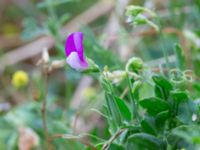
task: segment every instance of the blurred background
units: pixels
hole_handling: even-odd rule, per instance
[[[14,149],[27,150],[32,148],[41,149],[44,141],[44,137],[41,116],[41,105],[42,101],[46,96],[47,102],[47,124],[50,134],[69,133],[92,133],[103,138],[107,138],[109,133],[106,127],[107,125],[97,112],[92,111],[91,108],[101,109],[103,105],[104,94],[100,86],[97,81],[99,77],[95,74],[87,75],[79,73],[75,71],[66,65],[62,68],[51,71],[48,75],[48,81],[46,81],[41,67],[36,64],[41,58],[42,52],[46,47],[49,53],[50,61],[59,60],[65,60],[64,45],[64,41],[69,33],[81,30],[84,34],[84,43],[86,56],[90,58],[102,68],[106,65],[111,69],[123,69],[124,64],[130,57],[135,56],[141,57],[149,66],[155,69],[160,67],[165,61],[163,54],[162,49],[168,54],[171,67],[175,66],[175,43],[180,44],[186,57],[186,68],[193,70],[195,76],[199,81],[200,69],[199,71],[200,61],[200,0],[89,0],[1,0],[0,3],[0,104],[0,149],[16,150]],[[146,7],[158,14],[159,21],[153,20],[161,27],[162,35],[159,34],[148,25],[132,26],[125,14],[126,7],[132,4]],[[72,150],[82,149],[83,145],[79,142],[75,140],[54,139],[53,143],[56,149],[63,150],[67,149]],[[24,142],[29,144],[26,149],[22,146]],[[197,91],[200,89],[200,84],[196,84]],[[196,92],[194,97],[198,97],[200,93]],[[32,137],[30,139],[25,136]]]

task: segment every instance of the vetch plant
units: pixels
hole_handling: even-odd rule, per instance
[[[99,147],[99,149],[114,149],[116,148],[125,150],[129,149],[144,150],[164,150],[168,149],[170,150],[190,147],[197,148],[196,144],[188,143],[183,135],[177,133],[180,127],[185,126],[189,127],[192,124],[197,124],[198,116],[198,109],[195,103],[191,98],[186,87],[179,88],[175,82],[159,73],[153,73],[147,74],[147,70],[143,69],[136,73],[140,78],[131,77],[129,72],[126,78],[126,84],[128,88],[122,98],[117,91],[121,88],[123,89],[124,85],[122,83],[117,85],[113,84],[107,76],[104,74],[100,80],[105,91],[105,95],[106,103],[102,112],[106,118],[109,125],[109,130],[111,135],[110,139]],[[144,95],[146,93],[145,89],[151,91],[151,93]],[[128,61],[127,65],[131,63],[132,58]],[[182,77],[178,80],[184,80],[188,80]],[[188,79],[191,83],[190,77]],[[185,145],[189,144],[189,146]]]
[[[111,137],[106,140],[91,134],[86,134],[84,133],[79,135],[69,134],[59,134],[54,137],[59,138],[63,138],[67,140],[74,139],[86,145],[91,149],[102,150],[118,149],[123,150],[171,150],[191,147],[194,149],[199,146],[199,142],[193,143],[186,138],[189,134],[185,136],[179,132],[184,128],[189,128],[192,124],[192,128],[196,128],[199,121],[199,116],[198,107],[192,98],[190,90],[187,86],[180,86],[183,84],[188,83],[192,83],[193,79],[191,71],[185,70],[182,71],[177,69],[168,70],[170,75],[169,77],[161,72],[154,73],[139,57],[132,57],[126,62],[124,69],[108,71],[110,69],[106,66],[102,72],[98,69],[99,80],[103,88],[105,95],[105,101],[102,101],[103,105],[102,110],[95,110],[106,119],[110,136]],[[73,69],[85,73],[89,73],[85,70],[89,70],[91,66],[95,66],[94,69],[99,67],[90,59],[86,59],[84,55],[83,38],[83,33],[79,32],[75,32],[70,34],[67,38],[66,43],[66,48],[65,52],[67,57],[66,61]],[[49,135],[46,124],[45,117],[46,104],[44,102],[43,107],[43,121],[47,142],[47,144],[53,135]],[[97,142],[92,143],[85,143],[84,138],[89,136]],[[188,130],[189,133],[192,130]]]
[[[104,91],[105,96],[105,100],[102,100],[103,105],[100,110],[93,109],[105,118],[105,121],[108,129],[109,135],[108,139],[103,139],[92,134],[85,133],[78,135],[73,134],[75,133],[50,135],[48,131],[46,120],[46,96],[45,96],[42,109],[43,125],[45,133],[47,148],[53,138],[63,138],[67,140],[71,139],[79,141],[89,149],[100,150],[172,150],[185,148],[195,150],[200,146],[199,115],[199,102],[195,102],[192,96],[191,84],[195,81],[190,70],[185,70],[187,66],[177,65],[179,68],[172,69],[166,68],[161,68],[156,72],[145,64],[141,58],[135,57],[129,58],[123,68],[112,70],[106,66],[101,71],[96,63],[93,60],[89,59],[84,55],[83,36],[83,32],[73,32],[67,37],[65,45],[66,63],[72,68],[83,73],[98,72],[99,81]],[[129,7],[127,11],[129,15],[132,15],[137,18],[140,13],[150,11],[140,7]],[[63,60],[61,63],[58,61],[51,64],[49,60],[45,65],[47,65],[47,72],[44,74],[47,82],[49,65],[51,69],[53,64],[63,67]],[[90,137],[95,142],[89,143],[83,140],[85,137]],[[148,23],[150,22],[142,22],[145,20],[139,20],[138,24]],[[195,133],[190,128],[199,131]],[[180,52],[182,48],[178,48],[178,52]],[[154,17],[154,13],[149,13]],[[187,132],[183,132],[184,128]],[[190,139],[190,134],[193,136]],[[153,25],[154,28],[158,28]]]

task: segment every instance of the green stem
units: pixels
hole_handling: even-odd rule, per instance
[[[130,110],[132,110],[132,114],[134,114],[134,116],[138,122],[139,124],[140,120],[139,122],[140,118],[139,120],[140,116],[139,118],[138,107],[138,101],[134,98],[134,94],[132,92],[132,86],[131,81],[129,77],[128,72],[127,74],[128,84],[130,92],[131,100],[131,104],[133,107],[134,108]]]
[[[164,47],[163,44],[161,48],[165,59],[167,70],[170,70],[170,67],[168,54],[167,49],[163,48],[165,47],[165,42],[162,30],[162,26],[161,23],[160,18],[158,15],[156,18],[158,23],[159,29],[158,33],[159,32],[160,39],[161,37],[161,42],[164,43]]]
[[[62,42],[61,39],[59,32],[60,26],[59,20],[55,9],[52,3],[52,0],[46,0],[46,1],[48,4],[47,10],[49,15],[53,20],[55,24],[57,32],[57,35],[55,37],[56,43],[59,42],[57,43]]]

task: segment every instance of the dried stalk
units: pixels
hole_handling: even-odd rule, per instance
[[[48,73],[45,67],[44,69],[44,79],[45,89],[45,93],[43,101],[41,110],[42,118],[42,123],[44,131],[45,139],[47,150],[51,150],[50,145],[48,130],[46,117],[46,113],[47,107],[46,109],[47,104],[47,100],[48,88]]]
[[[86,140],[84,138],[80,137],[81,138],[71,138],[71,140],[76,140],[83,144],[87,146],[93,150],[97,150],[97,148]],[[51,141],[52,141],[58,138],[64,138],[65,140],[65,135],[63,134],[55,134],[57,135],[53,135],[50,140]]]
[[[105,145],[104,143],[102,150],[108,150],[110,145],[111,145],[113,141],[121,135],[126,129],[121,129],[115,133],[108,141]]]

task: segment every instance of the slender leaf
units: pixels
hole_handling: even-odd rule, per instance
[[[176,44],[175,47],[175,51],[177,59],[176,58],[178,67],[180,70],[185,70],[186,69],[186,65],[185,60],[184,52],[180,45]]]

